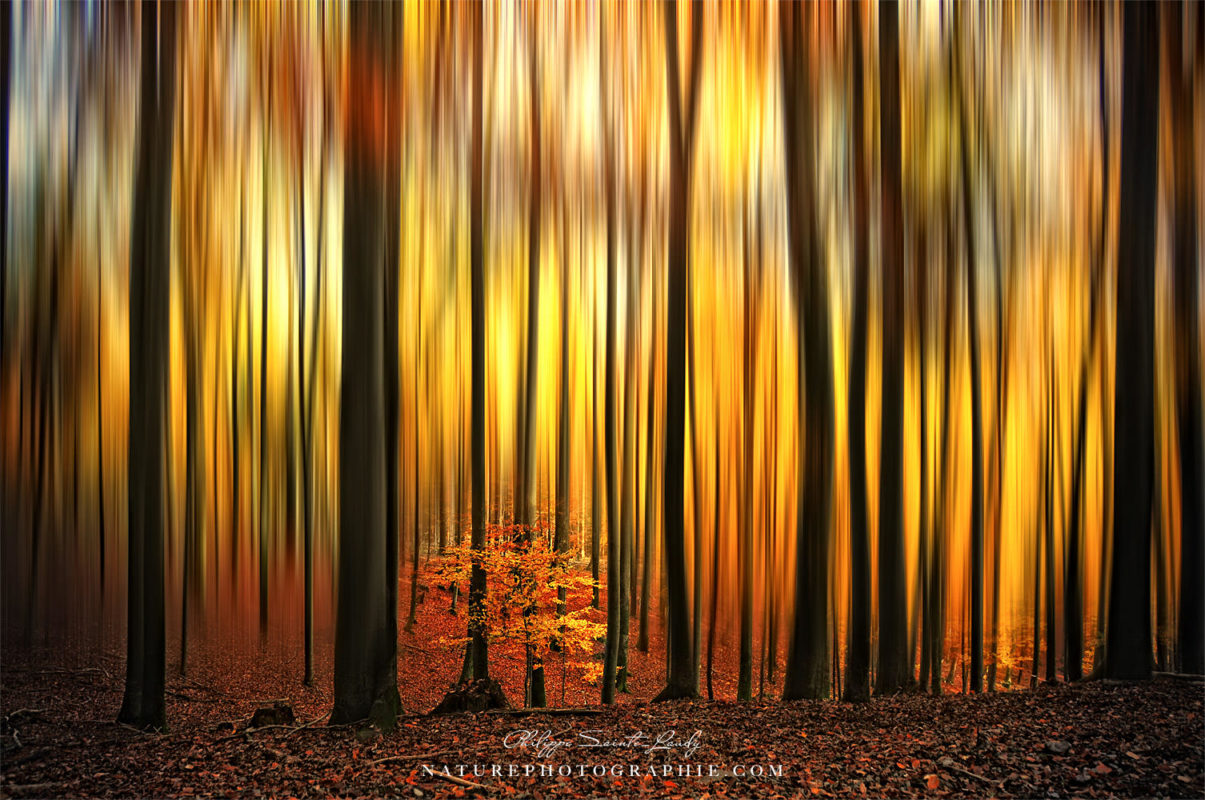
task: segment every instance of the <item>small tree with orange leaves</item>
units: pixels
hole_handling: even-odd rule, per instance
[[[605,630],[604,625],[589,618],[590,605],[559,615],[556,611],[558,593],[562,588],[569,594],[578,589],[590,589],[595,585],[590,575],[570,570],[565,555],[551,549],[545,522],[525,526],[514,524],[487,526],[487,547],[479,553],[464,545],[449,547],[435,571],[440,578],[465,592],[475,557],[485,570],[489,586],[482,625],[490,642],[519,642],[534,663],[541,664],[556,649],[562,656],[562,685],[570,660],[580,670],[588,683],[595,684],[601,675],[602,667],[593,657],[595,643]],[[466,638],[447,639],[448,643],[464,645]]]

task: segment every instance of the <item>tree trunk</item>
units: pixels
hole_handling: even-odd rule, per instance
[[[667,0],[664,6],[665,22],[667,83],[670,118],[669,218],[667,312],[665,450],[663,473],[663,538],[667,570],[668,652],[667,686],[655,697],[655,701],[697,696],[690,620],[686,595],[684,513],[684,444],[685,376],[686,292],[689,285],[690,261],[690,238],[689,223],[691,172],[698,90],[700,49],[702,44],[702,20],[693,20],[686,106],[683,110],[681,93],[676,0]]]
[[[175,94],[176,8],[169,3],[157,7],[148,2],[143,6],[141,94],[130,269],[130,419],[140,422],[129,426],[128,529],[129,580],[126,684],[118,721],[142,729],[165,730],[164,505],[163,464],[166,433],[170,288],[172,140]]]
[[[969,117],[965,90],[961,84],[965,65],[959,33],[955,30],[954,59],[955,68],[951,78],[960,83],[954,90],[957,98],[959,117],[963,219],[966,254],[966,296],[968,320],[968,343],[970,366],[972,433],[970,600],[970,690],[977,693],[983,689],[983,619],[984,571],[982,414],[978,314],[976,238],[971,169]]]
[[[396,686],[396,608],[390,614],[390,561],[387,521],[387,438],[381,435],[387,428],[386,353],[391,353],[385,326],[388,262],[389,188],[386,184],[389,155],[378,145],[382,132],[370,128],[374,121],[368,109],[385,108],[388,116],[393,86],[381,76],[387,69],[396,31],[384,6],[361,5],[351,8],[349,33],[353,48],[365,55],[352,61],[351,86],[357,87],[349,101],[345,195],[344,262],[339,460],[340,473],[338,591],[334,664],[334,703],[330,724],[342,724],[368,718],[381,727],[391,728],[401,705]]]
[[[881,68],[880,103],[882,109],[881,154],[883,176],[882,207],[883,244],[882,251],[883,354],[882,359],[882,418],[879,508],[878,588],[879,606],[879,661],[876,690],[880,695],[905,689],[909,678],[906,614],[907,606],[905,568],[903,509],[903,446],[904,306],[903,265],[900,258],[903,244],[901,191],[898,8],[893,2],[882,6],[879,31]]]
[[[1123,103],[1121,177],[1120,196],[1122,204],[1118,249],[1117,326],[1115,405],[1114,513],[1112,562],[1105,674],[1112,679],[1145,679],[1151,675],[1150,562],[1150,518],[1154,448],[1153,409],[1154,297],[1158,132],[1159,60],[1157,26],[1158,7],[1137,4],[1124,6]]]
[[[854,217],[854,286],[852,335],[849,374],[848,444],[849,453],[850,529],[850,618],[847,651],[845,701],[860,702],[869,699],[870,689],[871,606],[870,553],[866,467],[865,410],[869,280],[868,269],[868,243],[869,233],[867,176],[864,150],[862,22],[856,14],[850,21],[853,39],[852,65],[853,73],[852,126]]]
[[[828,694],[829,655],[828,650],[829,554],[833,448],[833,375],[828,310],[828,279],[821,254],[813,193],[813,140],[812,103],[803,66],[810,60],[806,50],[811,33],[802,27],[803,7],[786,1],[780,7],[780,23],[786,162],[787,208],[790,273],[796,284],[799,397],[804,406],[799,432],[801,457],[800,492],[796,540],[795,617],[783,690],[783,699],[820,699]]]
[[[473,40],[473,87],[471,144],[470,233],[471,307],[471,450],[471,510],[472,520],[471,547],[475,554],[470,580],[469,615],[469,629],[473,678],[477,680],[488,680],[488,655],[486,633],[484,622],[487,581],[480,554],[486,546],[486,507],[485,461],[486,451],[485,404],[485,335],[486,331],[483,250],[483,219],[484,215],[482,114],[484,85],[483,72],[484,48],[483,42],[484,8],[479,4],[474,10],[471,24]]]
[[[744,297],[743,330],[743,409],[742,530],[738,541],[740,572],[740,634],[737,701],[748,701],[752,699],[753,633],[753,590],[754,530],[753,504],[755,464],[753,459],[756,383],[757,377],[756,360],[758,336],[755,292],[759,289],[759,281],[752,273],[754,267],[749,254],[748,227],[746,222],[744,233],[743,293]]]
[[[268,133],[271,124],[265,124],[263,138],[263,180],[261,210],[261,331],[259,396],[258,525],[258,585],[259,634],[261,646],[266,642],[268,619],[268,566],[269,548],[267,526],[267,507],[266,496],[268,492],[267,469],[267,339],[269,312],[269,278],[268,255],[269,228],[268,219],[269,169],[269,156]],[[272,111],[272,89],[274,82],[271,73],[271,48],[269,44],[266,64],[264,68],[266,89],[265,115],[270,116]]]
[[[1179,619],[1177,646],[1181,671],[1193,674],[1205,674],[1205,584],[1200,580],[1205,568],[1205,492],[1201,491],[1205,473],[1205,451],[1202,440],[1201,356],[1198,336],[1200,275],[1198,269],[1194,109],[1195,86],[1193,77],[1182,64],[1181,26],[1169,26],[1171,48],[1168,61],[1172,74],[1175,175],[1175,203],[1173,264],[1175,289],[1174,313],[1176,370],[1175,395],[1180,467],[1180,527],[1181,541]],[[1185,3],[1179,8],[1184,30],[1189,28],[1192,18]],[[1201,10],[1196,9],[1196,31],[1199,37]]]

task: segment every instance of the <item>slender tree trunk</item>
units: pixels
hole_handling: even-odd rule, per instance
[[[1199,282],[1197,233],[1194,78],[1183,65],[1181,32],[1195,21],[1198,47],[1200,42],[1200,8],[1191,15],[1186,4],[1181,4],[1179,20],[1183,26],[1169,25],[1171,47],[1168,61],[1172,74],[1175,175],[1175,205],[1173,259],[1175,291],[1174,311],[1176,372],[1175,395],[1179,458],[1181,539],[1179,617],[1176,647],[1183,673],[1205,674],[1205,584],[1200,580],[1205,568],[1205,492],[1201,491],[1205,474],[1205,446],[1202,439],[1201,357],[1199,341]]]
[[[868,243],[869,233],[867,176],[864,149],[862,23],[857,14],[851,20],[853,43],[852,61],[853,79],[852,122],[854,217],[854,271],[853,326],[849,369],[848,410],[850,516],[850,621],[847,651],[845,701],[861,702],[869,699],[871,624],[870,552],[866,466],[866,428],[865,409],[869,279],[868,270]]]
[[[1114,514],[1112,562],[1105,676],[1115,679],[1148,679],[1151,673],[1150,564],[1150,517],[1154,447],[1153,412],[1154,294],[1158,135],[1159,54],[1156,6],[1128,5],[1124,7],[1122,152],[1120,196],[1122,204],[1118,249],[1117,329],[1115,407]]]
[[[700,451],[699,425],[697,412],[699,383],[695,366],[696,331],[695,326],[693,276],[689,276],[687,292],[687,336],[689,399],[693,485],[694,519],[694,543],[692,613],[693,646],[692,659],[695,670],[694,686],[699,687],[698,672],[701,659],[703,596],[703,563],[702,498],[703,494],[702,473],[703,462]]]
[[[1058,405],[1058,393],[1054,370],[1053,338],[1049,339],[1048,370],[1047,430],[1044,503],[1045,519],[1043,529],[1045,576],[1046,656],[1046,683],[1055,683],[1057,679],[1056,598],[1056,566],[1054,554],[1055,519],[1054,509],[1056,497],[1055,472],[1061,460],[1056,449],[1058,434],[1056,427],[1056,413]]]
[[[964,64],[960,39],[954,46],[954,69],[951,79],[960,83],[954,90],[958,99],[964,239],[966,250],[966,296],[968,319],[968,343],[970,366],[972,433],[970,597],[970,690],[977,693],[983,689],[983,597],[984,593],[983,558],[984,543],[983,520],[983,464],[981,379],[979,341],[976,237],[971,168],[969,117],[965,92],[961,82]]]
[[[142,729],[165,730],[164,507],[163,463],[166,432],[170,283],[169,279],[173,116],[175,100],[176,8],[169,4],[157,6],[147,2],[143,7],[141,93],[130,268],[130,419],[141,422],[129,426],[128,535],[129,579],[126,684],[118,721]]]
[[[903,510],[903,457],[904,295],[902,253],[903,239],[900,164],[900,129],[898,8],[893,2],[883,5],[880,20],[880,105],[882,109],[881,154],[883,175],[882,208],[883,243],[882,252],[883,349],[882,362],[882,419],[879,509],[878,587],[879,607],[879,662],[876,691],[880,695],[905,689],[909,679],[906,618],[907,602],[906,594]]]
[[[929,627],[930,647],[930,690],[933,695],[941,694],[942,669],[945,634],[945,610],[943,584],[944,570],[944,544],[949,515],[948,493],[951,441],[951,393],[954,326],[954,317],[957,301],[956,289],[957,273],[954,262],[954,241],[952,225],[946,224],[946,261],[945,268],[942,408],[939,476],[935,514],[936,519],[932,532],[932,559],[929,572],[930,584],[931,623]]]
[[[753,633],[753,561],[754,557],[753,504],[755,463],[753,457],[755,408],[755,388],[757,377],[756,358],[758,337],[755,293],[758,289],[758,280],[751,274],[754,268],[750,258],[748,238],[748,226],[746,222],[744,233],[743,293],[744,297],[743,409],[742,530],[738,542],[740,571],[740,634],[737,701],[748,701],[752,699]]]
[[[646,437],[645,504],[643,550],[643,569],[639,599],[639,634],[637,646],[641,652],[647,653],[649,648],[649,609],[651,589],[651,568],[654,550],[653,545],[655,528],[654,497],[655,443],[657,354],[659,349],[657,316],[658,296],[656,273],[650,269],[650,348],[646,404]],[[692,333],[687,330],[688,341]],[[689,316],[686,325],[691,324]],[[692,654],[694,649],[692,638]]]
[[[483,166],[482,115],[484,84],[483,73],[484,47],[483,42],[484,8],[480,4],[474,8],[471,22],[473,41],[473,89],[471,134],[470,241],[472,354],[471,375],[471,423],[472,449],[471,463],[472,524],[471,547],[475,554],[470,581],[469,628],[473,676],[475,680],[488,680],[488,652],[484,620],[487,585],[485,570],[479,559],[486,545],[486,507],[485,463],[486,449],[485,409],[485,298],[483,252],[484,195],[482,190]]]
[[[269,283],[268,250],[269,233],[268,218],[268,195],[270,190],[268,130],[272,127],[265,123],[263,138],[263,178],[261,212],[261,331],[259,395],[258,526],[258,602],[260,646],[266,641],[268,622],[268,570],[267,491],[267,337],[269,314]],[[264,69],[266,90],[265,115],[270,117],[273,108],[272,97],[273,78],[271,74],[272,54],[269,46]]]
[[[619,487],[617,481],[617,389],[616,385],[617,269],[615,261],[615,181],[609,111],[610,102],[606,42],[606,32],[600,20],[599,38],[601,87],[600,96],[604,146],[603,169],[606,241],[607,318],[606,325],[606,359],[604,428],[607,496],[607,601],[606,646],[601,701],[605,704],[613,703],[619,652],[620,602],[622,574],[620,559]]]
[[[715,700],[713,681],[714,649],[717,626],[720,573],[719,568],[719,557],[721,537],[720,513],[721,505],[720,419],[718,412],[714,414],[713,483],[713,494],[714,502],[713,511],[712,566],[708,636],[707,667],[706,672],[707,694],[709,700]]]
[[[593,317],[590,366],[591,372],[591,410],[590,427],[591,449],[591,550],[592,606],[596,609],[600,608],[600,596],[601,516],[603,503],[599,503],[601,490],[598,451],[598,385],[597,350],[597,312]]]

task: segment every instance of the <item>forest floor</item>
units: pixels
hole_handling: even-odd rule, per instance
[[[664,640],[653,623],[649,655],[633,649],[629,689],[617,706],[565,713],[427,715],[459,673],[461,649],[451,641],[461,625],[432,591],[412,631],[399,633],[399,686],[407,714],[394,732],[325,725],[331,705],[330,627],[318,628],[314,686],[303,686],[296,626],[275,627],[262,647],[253,635],[198,635],[189,648],[187,677],[169,654],[166,735],[142,734],[114,722],[123,695],[124,653],[120,641],[57,641],[22,647],[6,641],[0,657],[0,797],[127,796],[152,797],[225,796],[624,796],[759,797],[791,796],[1008,797],[1205,797],[1205,683],[1163,676],[1139,686],[1092,682],[970,696],[904,694],[864,703],[687,701],[649,704],[664,681]],[[584,684],[575,666],[547,665],[549,704],[574,707],[597,704],[598,688]],[[491,667],[514,704],[523,698],[521,651],[491,648]],[[249,729],[254,710],[283,699],[295,710],[295,724]],[[734,696],[735,647],[717,646],[716,686],[719,697]],[[403,584],[401,624],[405,625],[409,586]],[[768,683],[766,699],[779,693]]]

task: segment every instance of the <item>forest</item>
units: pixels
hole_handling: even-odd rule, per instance
[[[0,797],[185,796],[1205,796],[1205,483],[1203,274],[1198,232],[1205,206],[1205,13],[1193,3],[720,0],[426,0],[226,3],[140,2],[3,4],[3,221],[0,352]]]

